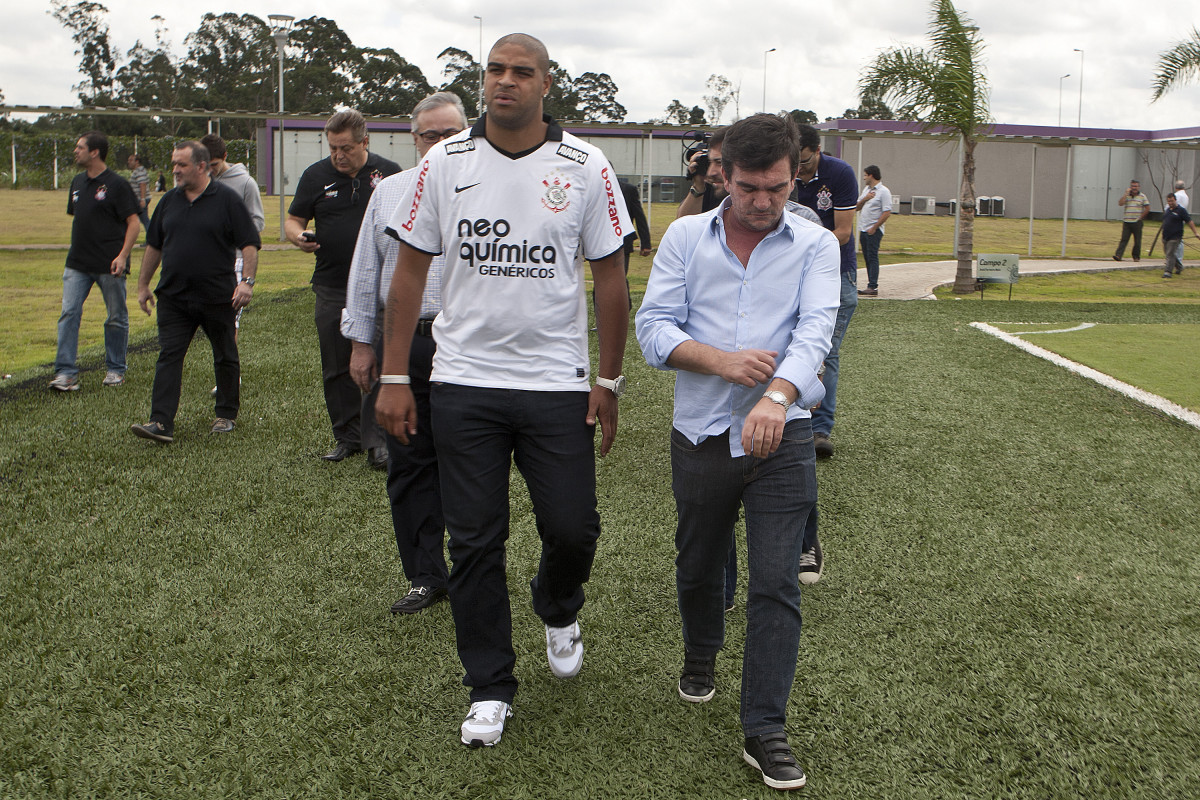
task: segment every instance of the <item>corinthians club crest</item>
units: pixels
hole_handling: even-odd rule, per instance
[[[545,193],[541,201],[544,207],[556,213],[562,212],[569,207],[571,202],[568,197],[567,190],[572,186],[569,182],[563,183],[561,178],[556,176],[546,178],[542,182],[546,189]]]

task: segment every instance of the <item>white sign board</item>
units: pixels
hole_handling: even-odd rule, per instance
[[[977,258],[977,280],[982,283],[1006,283],[1010,284],[1018,282],[1019,276],[1019,256],[1014,254],[979,254]]]

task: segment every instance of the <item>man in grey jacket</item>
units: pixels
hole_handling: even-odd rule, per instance
[[[230,164],[227,160],[227,147],[223,138],[215,134],[208,134],[199,140],[208,150],[210,157],[209,166],[212,179],[233,189],[242,200],[260,237],[265,225],[265,215],[261,198],[260,187],[243,164],[238,163]],[[237,279],[240,283],[243,278],[243,262],[241,252],[236,255],[235,268]],[[235,321],[235,342],[240,332],[240,320],[243,309],[239,309]],[[215,396],[218,388],[214,386],[210,393]],[[253,287],[253,278],[249,284]]]

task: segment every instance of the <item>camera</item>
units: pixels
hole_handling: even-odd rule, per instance
[[[692,131],[682,137],[683,153],[682,160],[685,166],[690,168],[693,156],[696,156],[695,162],[695,172],[691,174],[703,176],[707,173],[709,163],[708,153],[711,133],[702,131]]]

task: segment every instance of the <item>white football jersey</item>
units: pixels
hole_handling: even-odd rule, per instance
[[[493,147],[484,136],[484,121],[432,148],[419,166],[415,186],[397,210],[389,226],[402,241],[425,253],[445,253],[443,309],[433,325],[437,348],[431,380],[463,385],[545,391],[590,389],[586,282],[577,254],[594,260],[618,251],[632,227],[614,171],[599,149],[565,132],[548,117],[547,139],[537,148],[515,157]]]

